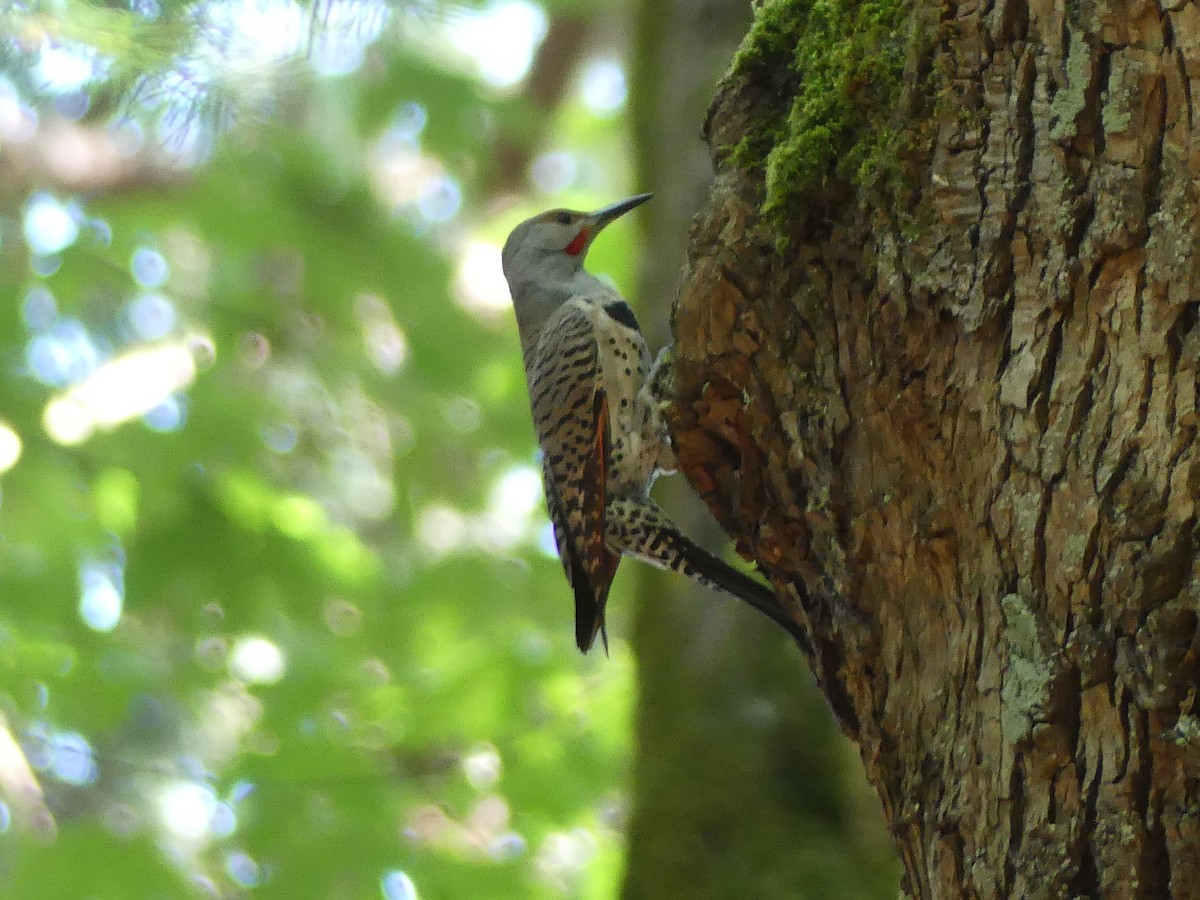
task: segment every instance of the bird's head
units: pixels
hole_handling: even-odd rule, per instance
[[[582,267],[589,246],[602,229],[613,221],[652,197],[649,193],[634,196],[591,212],[556,209],[539,214],[519,224],[511,233],[503,249],[502,258],[504,272],[516,299],[520,287],[540,281],[545,284],[570,280]]]

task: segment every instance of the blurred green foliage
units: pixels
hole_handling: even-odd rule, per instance
[[[58,837],[24,824],[18,798],[1,796],[0,895],[16,897],[136,898],[255,894],[284,897],[405,897],[409,881],[424,897],[613,897],[621,875],[621,832],[630,743],[632,661],[624,642],[614,641],[611,659],[577,657],[561,570],[541,545],[541,500],[525,497],[536,464],[515,332],[508,313],[472,312],[452,289],[466,239],[494,240],[546,198],[513,197],[497,216],[489,187],[492,122],[521,101],[491,89],[417,40],[388,33],[369,47],[364,66],[341,78],[297,72],[272,116],[209,135],[213,150],[200,164],[162,168],[149,153],[129,158],[146,169],[120,182],[64,187],[47,169],[0,191],[0,421],[21,443],[20,459],[0,476],[0,708],[45,792]],[[64,7],[21,4],[4,14],[4,103],[37,116],[36,134],[0,138],[0,153],[37,146],[57,121],[56,98],[28,74],[43,42],[87,42],[116,59],[111,79],[91,82],[92,112],[66,126],[102,137],[132,72],[152,64],[165,73],[194,31],[179,24],[190,6],[163,3],[156,18],[77,1]],[[65,443],[44,420],[48,404],[135,351],[169,346],[187,351],[196,374],[149,413]],[[574,99],[560,118],[589,161],[566,198],[587,205],[622,195],[622,120],[591,114]],[[458,212],[434,222],[380,188],[381,157],[416,110],[425,127],[404,133],[406,164],[438,171],[463,195]],[[29,245],[31,197],[66,211],[79,234],[60,249],[38,255]],[[612,229],[594,265],[627,282],[633,261],[631,230]],[[80,606],[90,599],[121,604],[112,628]],[[158,286],[137,269],[144,250],[170,273]],[[43,352],[81,362],[56,384]],[[148,149],[162,108],[142,109]],[[124,388],[154,391],[154,370]],[[182,127],[213,125],[191,108]],[[147,308],[161,317],[138,328]]]
[[[494,87],[452,36],[475,21],[475,55],[557,34],[588,36],[573,69],[623,53],[628,9],[569,0],[302,0],[19,0],[0,10],[0,897],[514,898],[659,896],[662,884],[702,883],[705,896],[738,896],[752,883],[779,895],[880,896],[892,887],[876,835],[863,840],[847,754],[820,702],[804,690],[801,661],[768,630],[731,628],[701,674],[685,659],[696,607],[673,606],[651,587],[663,627],[643,640],[637,760],[634,767],[634,666],[622,575],[610,607],[611,658],[574,651],[569,594],[548,542],[516,333],[499,273],[499,246],[515,222],[544,207],[591,207],[649,187],[674,204],[669,147],[654,185],[634,184],[624,112],[588,102],[580,84]],[[633,216],[589,252],[589,267],[631,290],[640,245]],[[627,839],[647,862],[624,883]]]

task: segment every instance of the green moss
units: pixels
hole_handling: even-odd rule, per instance
[[[759,7],[752,29],[735,59],[731,77],[739,81],[749,81],[768,94],[733,154],[734,164],[750,169],[762,166],[765,185],[764,216],[779,224],[812,192],[825,186],[831,177],[858,188],[884,184],[898,176],[900,155],[907,143],[895,114],[901,98],[905,60],[912,35],[912,0],[769,0]]]

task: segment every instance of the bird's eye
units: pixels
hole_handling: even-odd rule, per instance
[[[554,216],[556,223],[563,225],[569,225],[572,221],[572,216],[567,211],[559,211]]]

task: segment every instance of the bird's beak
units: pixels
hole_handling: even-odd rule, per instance
[[[650,193],[643,193],[614,203],[592,213],[588,217],[588,226],[593,236],[610,223],[648,200],[654,195]]]
[[[587,215],[574,238],[564,250],[569,256],[579,256],[584,253],[599,232],[608,224],[652,197],[651,193],[645,193],[619,201]]]

